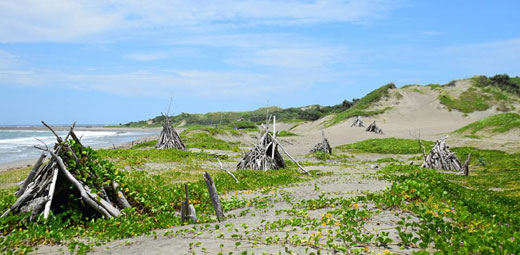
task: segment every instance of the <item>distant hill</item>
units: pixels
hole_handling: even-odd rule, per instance
[[[282,108],[274,106],[268,108],[264,107],[253,111],[237,112],[212,112],[204,114],[197,114],[183,113],[170,117],[175,126],[194,125],[229,125],[237,127],[257,124],[265,121],[267,109],[271,113],[276,115],[277,120],[284,122],[314,121],[327,116],[333,116],[324,124],[328,127],[355,116],[371,116],[380,115],[391,110],[395,111],[412,112],[427,101],[430,108],[443,111],[457,111],[465,114],[492,110],[498,112],[518,111],[520,107],[520,77],[513,77],[503,74],[491,77],[477,76],[467,79],[456,80],[444,85],[437,84],[421,85],[408,85],[398,88],[392,83],[387,84],[369,93],[362,98],[351,101],[345,100],[339,104],[329,106],[313,105],[300,107]],[[122,126],[128,127],[155,127],[160,126],[165,117],[158,116],[151,119],[127,123]]]

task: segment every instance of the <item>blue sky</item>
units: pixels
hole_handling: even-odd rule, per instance
[[[399,86],[411,84],[446,83],[454,79],[470,77],[477,74],[492,75],[505,72],[514,77],[520,74],[520,1],[493,1],[319,0],[285,1],[265,0],[219,1],[201,0],[197,1],[159,0],[154,1],[122,0],[95,1],[71,0],[18,0],[0,2],[0,124],[37,124],[41,119],[51,123],[120,123],[151,118],[166,110],[169,98],[173,96],[173,113],[252,110],[269,104],[285,107],[315,104],[330,105],[360,97],[372,90],[389,82],[394,82]]]

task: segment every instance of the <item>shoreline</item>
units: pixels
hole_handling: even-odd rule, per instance
[[[15,170],[22,168],[29,167],[33,166],[36,161],[38,157],[33,158],[20,160],[10,162],[0,163],[0,173]],[[131,141],[118,144],[113,144],[104,146],[94,147],[91,148],[95,149],[113,149],[111,148],[120,149],[126,149],[130,148],[134,145],[152,140],[157,139],[157,135],[149,135]],[[105,128],[111,130],[116,129],[121,132],[125,132],[139,130],[155,130],[159,131],[161,129],[149,128],[144,129],[138,128]],[[105,131],[105,129],[101,129],[98,127],[91,128],[75,128],[75,130],[86,131]],[[43,127],[42,129],[48,130],[47,128]],[[38,130],[33,128],[28,130]],[[20,130],[26,130],[24,129],[17,129]]]

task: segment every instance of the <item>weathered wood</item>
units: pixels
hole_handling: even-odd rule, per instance
[[[54,205],[56,196],[67,197],[68,194],[62,194],[70,191],[69,187],[77,190],[85,204],[97,212],[102,216],[110,218],[121,215],[119,208],[128,208],[130,205],[118,187],[117,183],[111,182],[114,186],[94,186],[90,187],[75,177],[72,167],[73,165],[77,167],[81,165],[83,160],[89,160],[86,158],[79,159],[76,155],[80,154],[83,147],[73,131],[75,123],[72,126],[65,139],[61,139],[53,129],[44,123],[45,126],[54,133],[58,141],[55,145],[52,150],[44,142],[45,148],[36,147],[44,151],[39,159],[17,193],[18,197],[11,207],[4,213],[4,216],[10,213],[33,212],[29,217],[29,221],[36,219],[36,216],[41,213],[47,219]],[[66,142],[70,142],[69,138],[73,140],[79,145],[79,152],[75,153],[76,145],[73,147]],[[97,178],[94,170],[86,174],[91,178]],[[51,156],[48,162],[43,163],[47,151]],[[67,162],[75,161],[71,166],[67,166],[64,160]],[[91,188],[100,191],[99,195],[91,191]],[[58,180],[60,180],[60,184],[66,185],[58,187]],[[69,180],[62,183],[60,179]]]
[[[63,140],[50,126],[43,121],[41,121],[43,125],[49,129],[56,137],[59,143],[62,143],[63,141]]]
[[[327,139],[324,134],[323,130],[322,129],[322,141],[314,146],[310,151],[312,153],[320,151],[325,153],[332,154],[332,149]]]
[[[158,139],[158,141],[155,147],[159,149],[165,149],[174,148],[182,150],[186,150],[186,148],[180,137],[172,126],[170,122],[170,118],[168,116],[164,116],[165,120],[163,124],[163,128],[160,135]]]
[[[364,124],[360,117],[361,116],[357,116],[355,121],[352,123],[351,127],[364,127]]]
[[[276,136],[276,116],[273,116],[273,137],[275,140]],[[271,158],[274,159],[275,152],[276,148],[275,149],[276,145],[274,145],[273,149],[271,151],[272,153]]]
[[[214,182],[208,172],[205,172],[203,175],[210,197],[215,213],[219,222],[225,219],[220,201],[216,187]]]
[[[42,152],[42,153],[33,167],[31,171],[21,187],[20,188],[16,193],[16,197],[18,197],[22,195],[27,187],[28,184],[31,183],[36,175],[36,173],[42,164],[44,159],[46,158],[46,156],[45,152]]]
[[[463,170],[463,174],[466,176],[470,175],[469,174],[469,165],[471,158],[471,153],[469,153],[466,160],[464,164]]]
[[[237,165],[237,170],[244,169],[263,170],[272,169],[276,169],[285,168],[285,162],[282,156],[278,151],[272,136],[268,131],[265,131],[256,144],[253,144],[253,148],[242,157],[241,161]],[[270,150],[274,150],[274,158],[271,157],[273,152]],[[268,130],[265,127],[264,130]]]
[[[304,167],[300,165],[298,161],[293,158],[284,148],[280,143],[280,142],[275,139],[274,140],[279,146],[282,151],[297,165],[305,174],[310,175],[310,174]]]
[[[436,142],[434,146],[428,155],[426,155],[425,159],[422,165],[422,167],[426,168],[430,168],[439,170],[443,170],[463,172],[463,167],[459,160],[454,153],[450,151],[449,146],[446,145],[446,140],[448,137],[446,136]]]
[[[112,181],[112,183],[111,184],[114,191],[115,193],[116,191],[116,200],[119,206],[123,209],[130,208],[131,206],[127,199],[126,198],[123,192],[120,190],[119,185],[116,181]]]
[[[181,221],[184,222],[190,219],[191,219],[193,223],[197,223],[197,219],[196,212],[194,206],[189,203],[189,199],[188,184],[186,183],[184,184],[185,192],[185,199],[181,204]]]
[[[234,179],[236,183],[239,183],[239,181],[232,172],[226,169],[225,170],[220,160],[217,158],[219,165],[220,165],[220,169],[225,171]]]
[[[379,128],[376,124],[376,121],[374,121],[367,127],[366,131],[368,132],[372,132],[378,134],[383,134],[383,130]]]
[[[53,175],[49,190],[48,195],[48,201],[46,202],[43,215],[44,215],[44,219],[47,219],[49,214],[53,198],[56,184],[57,179],[58,175],[58,169],[56,168],[54,168],[53,173]]]

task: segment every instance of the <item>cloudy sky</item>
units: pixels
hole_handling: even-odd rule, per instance
[[[36,124],[41,120],[53,123],[122,123],[154,117],[167,108],[169,98],[173,96],[173,112],[243,111],[255,109],[269,104],[285,107],[314,104],[331,105],[346,99],[358,98],[385,83],[394,82],[399,86],[410,84],[447,83],[451,80],[480,74],[489,75],[504,73],[514,76],[520,75],[520,1],[507,1],[345,0],[275,0],[208,1],[156,0],[152,1],[126,0],[87,1],[81,0],[0,0],[0,113],[0,124]]]

